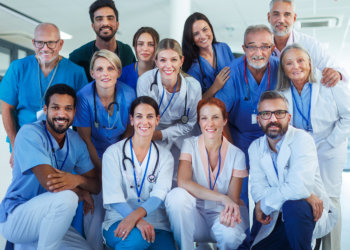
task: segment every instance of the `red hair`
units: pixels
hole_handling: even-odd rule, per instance
[[[219,99],[214,97],[210,97],[210,98],[200,100],[197,105],[197,120],[199,123],[200,112],[201,108],[206,105],[212,105],[216,106],[220,109],[224,120],[227,120],[228,118],[228,113],[227,113],[225,104]]]
[[[197,122],[199,123],[200,115],[200,111],[204,105],[212,105],[217,107],[220,109],[224,120],[226,120],[228,119],[228,115],[225,104],[219,99],[214,97],[210,97],[210,98],[203,99],[198,102],[197,107]],[[223,136],[227,137],[225,133],[225,131],[223,131]]]

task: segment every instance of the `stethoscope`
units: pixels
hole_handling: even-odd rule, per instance
[[[244,61],[244,76],[247,88],[247,96],[243,99],[246,101],[250,100],[250,93],[249,84],[247,76],[247,60],[245,55],[243,59]],[[268,62],[268,82],[267,89],[265,90],[269,90],[270,82],[270,70],[271,72],[270,62]]]
[[[309,101],[308,114],[308,118],[305,117],[301,110],[296,101],[296,98],[293,90],[294,89],[291,89],[293,101],[294,102],[297,109],[297,112],[301,115],[302,119],[306,122],[307,126],[307,127],[306,131],[311,132],[312,132],[311,124],[310,120],[311,108],[312,88],[312,84],[309,84]],[[291,81],[291,86],[293,86],[292,88],[294,87]]]
[[[58,166],[58,164],[55,152],[53,145],[53,143],[50,136],[49,135],[46,125],[46,121],[44,120],[42,121],[44,126],[47,137],[50,143],[52,153],[55,160],[55,162],[57,169],[62,170],[67,159],[69,154],[69,146],[68,133],[66,133],[66,140],[67,150],[66,155],[63,162],[62,163],[61,167]]]
[[[183,114],[180,119],[180,120],[183,124],[187,124],[187,123],[189,120],[188,113],[189,115],[189,108],[187,111],[187,91],[186,89],[185,102],[184,112]],[[174,90],[171,97],[169,102],[166,107],[161,114],[160,118],[161,117],[165,112],[169,106],[172,100],[174,95],[175,95],[175,91],[177,86],[178,80],[180,76],[178,76],[176,84],[174,88]],[[154,79],[154,80],[150,86],[150,91],[152,91],[153,87],[153,85],[158,86],[157,80],[158,70],[159,72],[158,68],[155,74]],[[160,107],[162,103],[164,97],[164,93],[165,91],[163,86],[163,89],[162,96],[160,102],[158,106]]]
[[[128,138],[127,138],[124,143],[123,146],[123,161],[122,159],[123,167],[124,171],[126,171],[126,166],[125,161],[129,161],[132,165],[134,173],[135,181],[135,185],[138,186],[137,184],[135,172],[135,166],[133,156],[132,146],[132,142],[131,140],[132,136]],[[157,146],[152,139],[146,167],[146,168],[141,186],[141,189],[147,172],[152,146],[153,143],[157,153],[157,157],[154,169],[150,175],[148,175],[147,179],[150,183],[154,183],[156,181],[156,177],[155,174],[158,167],[159,159],[159,150]],[[130,148],[131,158],[126,156],[126,152],[125,150],[126,144],[129,140],[130,142]],[[129,187],[132,188],[132,186]]]
[[[117,121],[119,109],[119,105],[118,102],[114,101],[110,103],[107,108],[107,113],[108,127],[104,126],[103,127],[103,128],[110,129],[114,129],[117,127],[114,127]],[[100,124],[97,119],[97,115],[96,100],[96,82],[94,82],[93,85],[93,91],[94,109],[94,126],[97,130],[100,126]],[[109,111],[113,104],[117,106],[117,111],[115,119],[112,125],[113,126],[108,126],[110,125],[109,120]],[[115,88],[115,96],[117,90]]]
[[[210,83],[209,80],[209,79],[203,70],[201,60],[199,55],[197,61],[198,59],[199,67],[201,72],[202,78],[208,80],[206,81]],[[218,71],[218,66],[216,50],[214,46],[211,47],[213,47],[214,54],[215,66],[214,75],[215,77],[217,76],[219,69]],[[204,80],[203,81],[204,83]]]

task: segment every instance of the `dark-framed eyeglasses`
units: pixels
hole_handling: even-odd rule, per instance
[[[45,45],[46,44],[48,48],[53,49],[55,49],[57,45],[57,43],[61,40],[59,39],[56,41],[45,41],[47,42],[42,41],[34,40],[34,44],[36,48],[40,49],[44,47]]]
[[[244,45],[247,50],[252,51],[257,51],[259,49],[264,52],[265,52],[271,49],[272,47],[272,45],[264,45],[259,47],[257,46],[247,45],[249,46],[245,45]]]
[[[288,112],[287,110],[277,110],[275,111],[262,111],[258,113],[259,117],[260,117],[264,120],[269,120],[271,118],[272,114],[274,114],[276,118],[277,119],[281,119],[285,118],[285,117]]]

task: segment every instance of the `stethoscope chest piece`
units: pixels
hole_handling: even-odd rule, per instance
[[[156,176],[154,174],[150,174],[147,178],[150,183],[155,183],[156,179]]]
[[[187,124],[189,119],[187,115],[182,115],[181,117],[181,121],[183,124]]]

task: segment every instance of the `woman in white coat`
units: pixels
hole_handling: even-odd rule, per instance
[[[106,210],[106,215],[103,224],[103,234],[106,244],[114,249],[167,249],[175,250],[174,242],[163,203],[166,195],[170,191],[173,169],[173,159],[169,151],[153,142],[152,137],[159,120],[159,111],[157,103],[150,97],[144,96],[136,99],[132,104],[130,110],[130,122],[134,129],[134,135],[111,146],[107,149],[103,156],[102,165],[102,176],[103,198],[104,206]]]
[[[347,150],[347,141],[350,131],[350,89],[347,83],[340,81],[335,87],[329,88],[321,84],[318,78],[315,78],[310,56],[304,48],[297,44],[293,44],[285,48],[280,57],[279,75],[277,90],[282,91],[290,103],[289,107],[289,111],[292,116],[291,124],[295,127],[303,129],[307,131],[313,136],[317,149],[321,177],[328,195],[336,207],[340,210],[340,197],[342,177],[342,171],[346,162]],[[323,246],[327,249],[338,249],[337,244],[340,249],[341,225],[341,216],[339,216],[337,224],[331,233],[323,238]],[[332,241],[332,248],[330,245]]]
[[[199,101],[197,109],[202,135],[186,139],[182,148],[178,176],[178,188],[173,189],[166,198],[166,207],[177,244],[182,250],[193,249],[195,241],[199,242],[208,241],[217,242],[218,249],[237,249],[246,237],[244,232],[248,227],[248,210],[240,200],[240,193],[243,178],[248,175],[245,163],[245,157],[242,151],[228,142],[223,135],[223,129],[227,121],[227,114],[224,103],[215,98],[210,98]]]
[[[157,101],[160,111],[160,120],[153,137],[154,140],[161,141],[161,144],[171,150],[176,162],[178,158],[182,144],[184,138],[189,137],[197,121],[196,109],[198,101],[201,99],[201,87],[199,82],[192,77],[181,73],[181,69],[184,59],[181,47],[178,42],[172,39],[162,39],[158,45],[155,55],[155,60],[157,68],[144,73],[139,77],[137,85],[137,96],[149,96]]]

